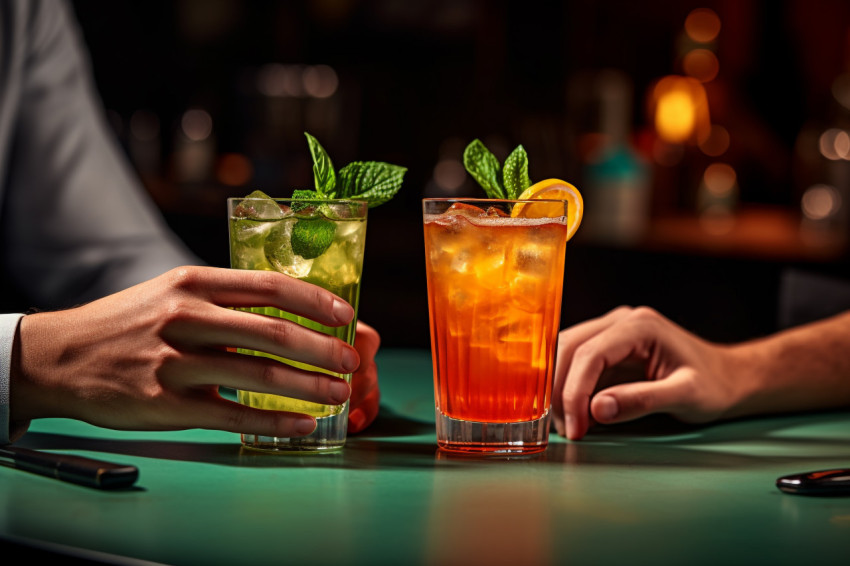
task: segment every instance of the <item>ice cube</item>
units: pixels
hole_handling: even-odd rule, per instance
[[[291,234],[295,219],[269,223],[272,227],[265,241],[264,249],[265,255],[269,263],[275,270],[296,278],[304,278],[310,273],[314,260],[304,258],[294,253],[291,246]]]
[[[550,267],[547,262],[547,255],[541,247],[529,244],[523,244],[513,248],[510,258],[511,271],[515,274],[509,284],[511,300],[513,305],[527,312],[538,312],[549,298],[546,294],[548,290],[548,280],[551,275]]]
[[[471,252],[466,249],[458,249],[451,257],[451,270],[456,272],[463,273],[467,272],[471,266]]]
[[[321,255],[314,260],[311,277],[325,282],[326,287],[333,289],[356,283],[359,279],[362,260],[355,257],[350,257],[346,250],[352,251],[358,248],[345,246],[339,242],[335,242]]]
[[[472,205],[458,202],[451,205],[444,213],[446,215],[456,215],[460,214],[465,216],[474,217],[481,217],[486,216],[485,211],[479,207]]]
[[[282,218],[286,215],[286,211],[276,202],[272,199],[267,197],[262,193],[255,191],[239,204],[234,211],[234,216],[263,220],[274,220]]]

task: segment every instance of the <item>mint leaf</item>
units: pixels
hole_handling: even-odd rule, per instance
[[[370,209],[391,200],[401,187],[407,168],[386,163],[369,161],[370,162],[353,162],[340,169],[338,181],[339,198],[347,198],[368,201]]]
[[[328,154],[315,137],[304,131],[307,138],[309,147],[313,161],[313,171],[315,188],[318,193],[328,197],[333,198],[335,194],[336,178],[336,173],[331,160]]]
[[[306,259],[314,259],[322,254],[326,251],[333,241],[336,228],[336,224],[329,220],[322,218],[312,218],[306,219],[302,218],[297,221],[293,227],[291,237],[291,244],[293,252],[301,256]]]
[[[328,200],[329,197],[320,194],[313,190],[306,190],[294,189],[292,196],[291,209],[294,213],[316,205],[320,201]],[[298,201],[306,201],[304,202],[296,202]]]
[[[522,145],[518,145],[506,159],[503,170],[503,179],[508,198],[515,199],[519,197],[526,188],[532,185],[528,172],[528,161],[527,154]]]
[[[464,149],[463,160],[464,166],[467,171],[478,183],[484,190],[489,198],[506,198],[506,194],[500,178],[500,164],[498,160],[479,139],[475,139]]]

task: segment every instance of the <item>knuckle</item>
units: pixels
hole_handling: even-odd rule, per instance
[[[335,299],[330,293],[314,285],[310,292],[310,300],[319,308],[321,312],[331,312]]]
[[[199,315],[197,309],[191,307],[182,296],[168,296],[163,299],[157,316],[159,327],[163,330],[183,327],[192,321],[197,319]]]
[[[652,307],[644,306],[634,307],[629,315],[632,319],[642,323],[655,323],[661,320],[661,316],[659,312]]]
[[[621,305],[611,310],[609,314],[614,317],[617,318],[630,314],[631,312],[635,310],[632,306]]]
[[[269,319],[271,338],[274,342],[281,344],[287,344],[293,340],[294,327],[292,323],[284,319]]]
[[[632,413],[643,414],[651,410],[654,406],[652,393],[648,391],[645,391],[633,394],[628,399],[628,405]],[[618,400],[621,404],[625,404],[625,400],[623,399]]]
[[[257,378],[259,382],[268,388],[276,383],[277,379],[278,364],[272,362],[267,360],[263,360]]]
[[[242,432],[246,433],[251,432],[252,424],[254,420],[252,417],[252,412],[249,410],[239,408],[241,409],[228,411],[224,414],[225,426],[227,430]]]
[[[264,295],[275,295],[280,292],[281,285],[278,273],[270,271],[253,271],[252,285],[255,289],[255,290]]]
[[[597,352],[593,344],[588,342],[584,342],[576,347],[573,356],[573,365],[590,366],[593,362],[597,355]]]
[[[196,287],[200,278],[200,269],[196,266],[181,266],[171,269],[168,273],[168,278],[172,287],[179,289],[184,289],[188,290]]]

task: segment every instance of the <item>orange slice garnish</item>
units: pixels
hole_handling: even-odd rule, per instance
[[[535,200],[539,199],[567,201],[567,225],[568,229],[567,241],[575,234],[581,222],[583,214],[583,200],[580,192],[574,185],[559,179],[548,179],[534,184],[529,187],[519,196],[517,200]],[[562,216],[563,210],[561,206],[554,203],[519,203],[512,209],[511,216],[519,218],[536,218]]]

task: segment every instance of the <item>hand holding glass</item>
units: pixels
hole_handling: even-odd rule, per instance
[[[244,310],[264,315],[281,317],[344,340],[350,345],[354,343],[361,278],[363,266],[368,203],[362,201],[342,200],[316,201],[295,201],[291,199],[231,198],[228,202],[231,267],[237,269],[274,270],[332,291],[354,307],[355,317],[350,324],[340,327],[331,327],[270,307],[252,307]],[[339,449],[344,445],[347,433],[348,401],[341,405],[326,405],[269,394],[239,390],[238,402],[252,407],[309,414],[317,418],[317,426],[313,433],[304,437],[282,438],[243,434],[241,438],[243,445],[250,448],[280,451],[323,451]],[[352,374],[336,374],[305,364],[256,351],[239,348],[240,353],[267,357],[304,369],[329,373],[350,382]]]

